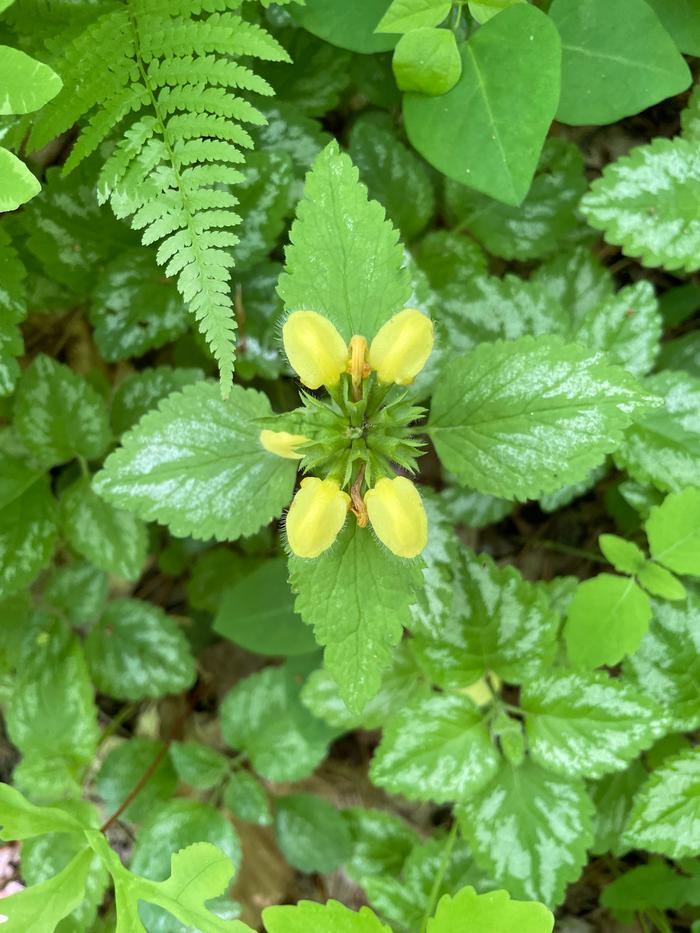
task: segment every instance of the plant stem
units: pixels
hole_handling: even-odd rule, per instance
[[[571,556],[579,557],[588,561],[608,566],[608,562],[603,558],[589,551],[547,539],[531,541],[526,542],[529,546],[551,550]]]
[[[420,933],[425,933],[428,921],[432,915],[449,862],[450,857],[458,835],[458,824],[455,819],[447,837],[443,850],[439,867],[432,886],[424,915],[420,927]]]
[[[104,833],[115,823],[130,804],[137,796],[145,786],[153,775],[167,752],[169,747],[170,742],[164,742],[152,761],[140,778],[118,808],[106,821],[100,828],[100,831]]]
[[[135,703],[131,703],[124,706],[109,722],[105,727],[98,741],[98,749],[102,746],[106,740],[112,736],[119,728],[133,713],[139,705]]]

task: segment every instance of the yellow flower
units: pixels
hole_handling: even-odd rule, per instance
[[[468,696],[475,703],[479,706],[485,706],[493,700],[494,695],[488,678],[485,676],[479,680],[467,687],[463,688],[461,692]],[[499,689],[501,685],[501,680],[495,674],[491,673],[490,680],[495,690]]]
[[[421,553],[427,543],[428,531],[427,516],[419,493],[414,484],[404,477],[397,477],[393,479],[382,478],[364,496],[371,525],[381,542],[398,557],[411,558]]]
[[[433,348],[433,326],[430,319],[415,309],[405,309],[388,320],[380,329],[372,341],[369,352],[369,363],[372,369],[377,371],[380,382],[407,385],[413,382],[417,374],[422,370]]]
[[[350,496],[340,490],[339,484],[333,480],[324,480],[314,477],[308,477],[303,480],[293,500],[286,519],[287,540],[293,553],[302,558],[316,558],[332,545],[345,522],[350,501]]]
[[[347,345],[333,324],[321,314],[313,311],[296,311],[289,316],[283,326],[283,343],[290,364],[297,373],[302,383],[310,389],[318,389],[321,385],[334,386],[339,382],[340,376],[346,370],[350,355]]]
[[[296,452],[295,448],[297,445],[305,443],[308,439],[303,435],[289,433],[284,431],[278,432],[264,429],[260,433],[259,438],[260,442],[264,449],[280,457],[288,459],[299,460],[303,459],[304,455]]]

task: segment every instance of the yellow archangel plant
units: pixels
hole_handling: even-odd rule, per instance
[[[291,313],[283,325],[283,344],[289,361],[306,390],[327,389],[328,397],[323,399],[302,390],[302,407],[287,415],[275,416],[270,422],[290,430],[262,429],[259,440],[265,449],[281,457],[298,460],[304,476],[286,517],[287,541],[292,552],[301,558],[315,558],[331,547],[352,511],[359,528],[371,527],[382,544],[400,558],[417,557],[427,544],[428,522],[418,488],[403,475],[397,475],[397,467],[413,474],[424,444],[414,436],[413,426],[425,411],[410,400],[404,387],[409,386],[424,366],[433,348],[433,326],[431,320],[416,309],[403,309],[384,324],[370,343],[361,335],[354,335],[347,344],[329,318],[315,311],[302,310]]]

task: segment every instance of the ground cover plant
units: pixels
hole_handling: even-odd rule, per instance
[[[0,926],[9,933],[585,933],[700,931],[700,90],[700,6],[682,0],[0,0]]]

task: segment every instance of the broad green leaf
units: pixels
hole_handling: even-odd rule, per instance
[[[435,96],[446,94],[456,86],[462,72],[462,60],[454,32],[450,29],[441,29],[429,27],[423,27],[410,30],[400,38],[394,51],[392,66],[397,85],[403,91]]]
[[[0,49],[0,115],[25,114],[38,110],[58,93],[62,86],[62,82],[58,75],[48,66],[34,59],[17,49],[2,45]]]
[[[0,596],[22,590],[32,582],[42,568],[51,562],[57,535],[57,510],[47,479],[40,477],[0,509]],[[28,479],[23,470],[14,477],[23,484]],[[0,480],[0,488],[8,492],[7,476]],[[7,465],[8,460],[2,457],[3,468]]]
[[[595,806],[596,815],[595,824],[595,840],[590,852],[596,855],[611,853],[618,857],[623,855],[630,849],[622,842],[622,836],[634,798],[649,774],[640,761],[635,761],[625,770],[607,775],[591,787],[591,796]]]
[[[60,611],[74,625],[83,625],[92,623],[103,610],[107,599],[108,589],[108,581],[107,574],[88,563],[74,563],[54,569],[48,579],[44,589],[43,596],[48,605]]]
[[[187,331],[190,321],[187,308],[177,289],[175,279],[166,278],[156,264],[155,251],[147,250],[140,246],[123,252],[107,264],[101,271],[91,296],[90,317],[97,346],[104,359],[110,362],[137,357],[174,339]]]
[[[284,667],[269,667],[242,680],[225,696],[220,709],[222,736],[229,746],[247,755],[257,773],[270,780],[278,782],[299,780],[310,775],[326,755],[329,743],[336,732],[314,717],[301,703],[298,695],[299,687],[291,670]]]
[[[100,691],[118,699],[137,700],[180,692],[191,686],[196,676],[194,661],[186,637],[177,622],[158,607],[145,601],[133,599],[119,599],[110,603],[97,624],[90,630],[85,645],[87,659],[93,680]]]
[[[608,561],[619,573],[635,575],[646,561],[645,553],[633,542],[624,539],[612,534],[602,534],[598,540],[600,550]]]
[[[42,188],[35,176],[20,159],[3,147],[0,147],[0,213],[13,211],[37,195]]]
[[[477,22],[483,24],[495,16],[503,10],[517,3],[527,2],[527,0],[480,0],[480,3],[475,0],[468,0],[468,7],[471,14]]]
[[[267,793],[261,783],[248,771],[239,769],[232,774],[224,789],[223,800],[226,807],[239,820],[259,825],[269,825],[272,821]]]
[[[687,272],[692,272],[700,268],[700,152],[694,143],[679,137],[672,140],[657,138],[648,145],[635,147],[630,154],[608,165],[582,200],[581,208],[589,223],[603,233],[607,242],[621,246],[625,254],[639,258],[643,265]],[[654,180],[653,187],[647,182],[651,176]]]
[[[647,0],[648,4],[656,13],[664,27],[673,38],[681,52],[696,56],[700,55],[700,10],[693,0]]]
[[[43,883],[60,872],[86,848],[85,837],[63,833],[50,833],[24,843],[22,847],[22,877],[26,884],[31,886]],[[97,909],[103,900],[108,880],[108,874],[98,856],[93,852],[88,850],[90,856],[83,897],[72,913],[63,919],[56,928],[56,933],[83,933],[87,930],[92,931],[97,913]]]
[[[649,697],[665,708],[669,722],[669,730],[688,732],[700,728],[700,696],[697,689],[700,678],[700,598],[695,590],[689,590],[685,603],[653,602],[653,617],[649,630],[638,649],[625,663],[625,669],[637,682]]]
[[[653,859],[647,864],[637,866],[626,872],[604,888],[601,897],[601,904],[614,911],[625,911],[642,912],[648,909],[663,911],[678,909],[689,904],[700,905],[700,878],[696,872],[693,877],[679,874],[675,867],[660,859]]]
[[[217,785],[228,775],[229,763],[226,757],[213,748],[195,741],[172,742],[168,751],[178,777],[186,783],[195,788],[206,790]]]
[[[459,689],[477,681],[491,671],[512,684],[527,681],[546,670],[553,660],[559,623],[558,615],[551,609],[543,589],[525,580],[514,567],[497,567],[487,554],[477,556],[464,548],[454,559],[457,596],[449,614],[443,616],[439,629],[429,637],[419,631],[414,638],[415,650],[436,684],[446,689]]]
[[[275,98],[274,103],[268,102],[258,107],[268,121],[266,125],[253,128],[251,133],[257,149],[272,149],[288,153],[294,166],[295,179],[290,192],[290,202],[294,204],[302,198],[304,190],[304,180],[310,166],[331,138],[329,134],[324,132],[319,122],[309,117],[297,106],[289,102]],[[288,71],[283,81],[289,80]]]
[[[664,567],[652,561],[648,561],[637,571],[637,580],[644,589],[653,596],[671,600],[682,600],[686,598],[687,591],[682,583],[669,571]]]
[[[605,674],[586,674],[562,672],[546,675],[526,684],[521,695],[521,706],[525,719],[529,751],[532,758],[544,768],[564,776],[596,779],[610,771],[620,770],[660,735],[666,724],[661,709],[630,684],[609,677]]]
[[[343,867],[344,873],[362,885],[365,878],[386,874],[398,876],[407,857],[418,841],[418,837],[414,829],[402,819],[388,811],[358,807],[353,807],[344,811],[343,815],[350,832],[353,847],[350,859],[346,861]]]
[[[573,125],[608,124],[637,113],[668,97],[676,96],[691,84],[690,70],[656,15],[643,0],[617,0],[612,6],[603,0],[554,0],[549,13],[560,32],[562,44],[562,85],[557,120]]]
[[[418,264],[428,277],[430,285],[435,289],[441,289],[450,284],[463,285],[473,277],[487,273],[487,259],[485,254],[476,242],[469,237],[444,230],[432,230],[423,237],[417,247],[415,257]]]
[[[191,566],[187,592],[189,602],[195,609],[204,610],[213,613],[217,612],[222,600],[228,589],[253,571],[262,561],[258,558],[234,551],[224,546],[207,550],[198,555]]]
[[[649,778],[638,794],[624,834],[624,841],[632,847],[657,852],[671,858],[695,856],[700,848],[700,748],[695,747],[685,751],[662,764]]]
[[[73,912],[80,904],[84,897],[86,880],[93,854],[89,848],[85,847],[56,876],[2,899],[2,913],[6,918],[4,925],[5,933],[47,933],[56,929],[59,922]]]
[[[532,498],[582,479],[621,443],[622,433],[635,415],[651,403],[631,376],[619,368],[607,367],[577,344],[564,344],[554,337],[526,338],[481,346],[468,355],[456,357],[448,364],[434,394],[428,431],[444,466],[456,474],[460,482],[487,494],[518,499]]]
[[[61,497],[59,507],[62,532],[69,545],[78,553],[100,569],[134,581],[140,576],[146,556],[147,539],[145,526],[131,513],[114,508],[93,492],[90,477],[83,477],[67,489]]]
[[[451,9],[451,0],[393,0],[376,28],[376,33],[405,33],[418,28],[437,26],[446,18]]]
[[[459,522],[470,528],[478,529],[499,522],[513,511],[515,504],[507,500],[487,495],[455,485],[450,484],[443,491],[441,495],[450,516],[455,523]]]
[[[660,369],[680,369],[685,371],[696,378],[700,378],[700,332],[695,330],[676,338],[664,342],[661,347],[658,362]]]
[[[104,402],[87,381],[67,367],[46,356],[41,354],[24,370],[17,389],[15,404],[15,426],[23,442],[39,461],[47,466],[58,465],[79,455],[89,460],[98,458],[104,453],[110,439],[108,420]]]
[[[294,610],[294,600],[288,585],[287,562],[283,557],[265,561],[227,589],[220,602],[214,624],[215,631],[250,651],[265,655],[282,656],[305,654],[316,651],[318,647],[308,626],[304,625],[299,616]]]
[[[401,794],[409,799],[430,800],[440,803],[466,799],[488,783],[498,769],[498,755],[480,711],[469,698],[456,694],[436,694],[408,705],[386,724],[381,742],[376,751],[371,766],[371,781],[393,793]]]
[[[394,46],[398,36],[375,34],[375,29],[383,15],[387,12],[388,0],[355,0],[351,6],[345,0],[304,0],[304,6],[295,5],[291,8],[294,18],[306,29],[320,38],[334,45],[364,54],[374,53],[389,50]]]
[[[513,901],[506,891],[493,891],[489,893],[478,895],[473,887],[466,887],[453,897],[447,895],[443,896],[438,904],[434,918],[428,921],[427,933],[485,933],[515,933],[551,933],[554,925],[554,918],[551,912],[541,903]]]
[[[614,282],[610,272],[588,248],[582,246],[570,251],[566,251],[556,254],[534,271],[531,280],[539,285],[569,313],[574,332],[580,327],[582,321],[592,312],[614,295]]]
[[[335,933],[391,933],[390,928],[384,925],[369,908],[363,906],[357,914],[338,902],[331,900],[324,904],[303,900],[292,906],[281,906],[269,907],[264,910],[263,917],[267,933],[309,933],[313,930],[331,930]]]
[[[413,239],[431,220],[435,206],[435,200],[432,181],[425,166],[411,149],[405,146],[390,129],[386,129],[367,120],[357,120],[350,133],[348,152],[354,163],[358,167],[362,181],[367,185],[369,196],[384,206],[390,219],[400,230],[403,237],[408,240]],[[411,192],[410,200],[406,198],[407,190]]]
[[[168,366],[143,369],[126,377],[116,387],[112,401],[111,414],[112,427],[115,434],[120,435],[132,428],[145,413],[149,411],[170,394],[202,379],[203,375],[201,370],[193,368],[172,368]]]
[[[295,607],[306,623],[313,625],[317,642],[325,647],[324,664],[338,684],[343,700],[352,713],[359,713],[380,688],[382,672],[391,664],[393,647],[401,640],[403,626],[410,624],[410,607],[421,584],[421,562],[397,558],[380,544],[368,528],[360,529],[354,521],[347,521],[333,547],[312,561],[290,557],[290,583],[297,596]]]
[[[278,845],[287,862],[301,872],[329,874],[350,856],[352,847],[350,833],[340,812],[320,797],[310,794],[294,794],[277,798],[275,805],[275,832]]]
[[[459,807],[459,818],[463,833],[472,848],[476,862],[515,897],[539,900],[553,908],[562,901],[568,883],[577,880],[586,861],[586,852],[593,840],[592,822],[593,806],[583,783],[550,774],[532,762],[527,761],[517,768],[505,763],[490,785]],[[507,827],[507,845],[504,845],[504,827]]]
[[[569,605],[564,633],[568,656],[573,666],[583,668],[593,668],[604,665],[614,666],[624,657],[636,651],[649,626],[651,618],[651,607],[649,598],[633,580],[626,577],[603,573],[581,583]]]
[[[25,284],[26,270],[10,238],[4,230],[0,230],[0,397],[8,395],[13,391],[20,373],[20,368],[17,359],[24,352],[24,344],[19,325],[26,315],[26,289]]]
[[[525,260],[544,257],[563,248],[567,241],[574,239],[581,227],[577,214],[577,206],[587,187],[583,169],[583,158],[578,147],[560,138],[550,138],[545,141],[535,176],[525,199],[518,207],[514,207],[448,179],[445,186],[446,207],[450,223],[468,231],[492,254],[508,259]]]
[[[257,419],[271,414],[269,401],[262,393],[234,385],[227,401],[222,400],[218,386],[203,381],[172,394],[122,438],[122,447],[108,457],[104,467],[92,483],[95,491],[115,507],[130,510],[144,520],[155,520],[168,525],[174,535],[181,537],[232,539],[251,534],[280,514],[291,498],[296,470],[296,463],[271,455],[260,446]]]
[[[633,479],[642,484],[652,483],[656,488],[665,491],[680,492],[686,487],[699,485],[700,467],[700,380],[680,371],[667,371],[652,375],[646,380],[645,387],[664,400],[663,407],[641,419],[626,432],[622,446],[615,453],[616,464],[627,471]]]
[[[234,290],[245,313],[244,332],[237,348],[237,372],[241,380],[251,380],[257,376],[267,379],[277,379],[287,368],[283,360],[280,330],[284,315],[282,302],[275,289],[282,267],[281,263],[265,261],[246,271],[234,272]]]
[[[509,204],[518,205],[527,194],[545,137],[555,112],[559,96],[560,44],[556,28],[544,14],[529,5],[519,4],[504,11],[480,28],[462,48],[462,75],[456,86],[441,98],[430,98],[412,92],[404,98],[404,117],[408,136],[415,148],[433,165],[450,178]]]
[[[23,840],[55,832],[80,834],[86,826],[71,813],[57,807],[37,806],[25,798],[19,791],[7,784],[0,783],[0,837],[5,840]]]
[[[645,527],[652,557],[661,564],[676,573],[700,576],[700,489],[688,488],[682,492],[667,496],[662,504],[653,508],[646,522]]]
[[[297,216],[290,233],[291,244],[286,249],[286,267],[279,281],[278,290],[287,310],[314,310],[328,317],[347,341],[354,334],[362,334],[370,341],[381,325],[405,305],[410,294],[408,270],[402,269],[403,255],[396,230],[386,219],[384,210],[376,201],[368,200],[367,189],[358,180],[358,172],[347,155],[341,152],[334,141],[324,149],[314,163],[306,181],[304,198],[298,205]]]
[[[124,819],[134,823],[140,823],[149,818],[158,806],[169,801],[176,790],[177,777],[170,759],[163,753],[163,743],[157,740],[136,736],[111,748],[105,757],[95,779],[95,790],[102,799],[104,813],[108,816],[117,811],[143,776],[151,769],[155,760],[161,755],[160,760],[145,786],[123,812]]]

